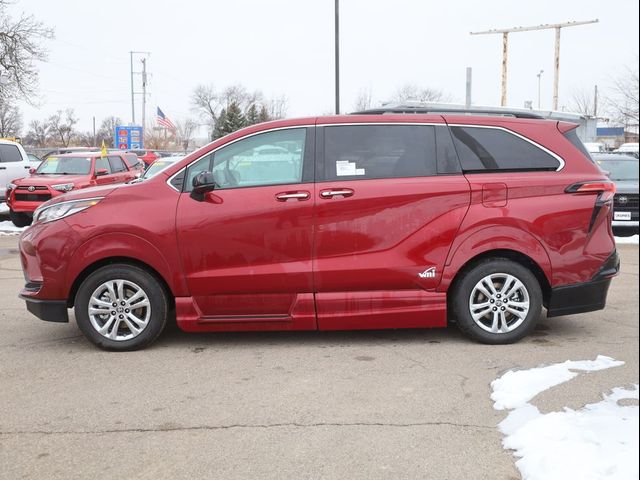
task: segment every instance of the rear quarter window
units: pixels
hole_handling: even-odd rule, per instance
[[[464,171],[469,173],[489,171],[553,171],[558,169],[561,164],[559,160],[546,151],[521,137],[502,129],[497,128],[458,126],[452,126],[451,130],[458,155]]]

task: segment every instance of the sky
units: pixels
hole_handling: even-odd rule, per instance
[[[328,114],[334,109],[334,0],[235,0],[231,1],[99,0],[18,0],[9,10],[14,17],[21,12],[33,15],[55,29],[55,39],[48,42],[49,60],[40,64],[40,93],[35,106],[21,105],[25,126],[33,119],[41,120],[60,109],[73,108],[79,120],[78,130],[90,131],[94,115],[98,124],[105,117],[112,115],[131,122],[130,71],[130,51],[148,51],[149,92],[146,118],[153,122],[157,105],[173,122],[195,116],[190,98],[195,86],[213,84],[218,90],[238,82],[251,90],[261,90],[267,97],[286,96],[288,117]],[[399,86],[409,83],[442,90],[455,101],[464,103],[466,66],[473,69],[473,104],[498,105],[500,101],[501,35],[470,36],[470,31],[595,19],[600,23],[563,29],[561,47],[560,106],[567,105],[576,89],[592,91],[596,84],[605,93],[627,66],[638,65],[638,0],[489,0],[479,1],[385,0],[340,0],[341,109],[346,112],[353,110],[359,93],[369,91],[376,102],[388,100]],[[541,79],[541,108],[551,108],[553,76],[554,30],[510,34],[509,44],[508,106],[522,107],[527,99],[537,104],[539,70],[544,70]],[[136,117],[141,120],[141,96],[136,96]],[[142,66],[136,59],[135,70]]]

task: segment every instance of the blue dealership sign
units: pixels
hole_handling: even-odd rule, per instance
[[[143,139],[143,128],[140,126],[115,126],[115,139],[114,144],[119,149],[124,150],[144,148]]]

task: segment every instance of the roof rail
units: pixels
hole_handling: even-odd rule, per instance
[[[490,115],[505,116],[528,119],[545,119],[542,115],[525,110],[511,109],[507,109],[498,107],[462,108],[435,105],[431,106],[419,105],[391,105],[354,112],[350,114],[370,115],[393,114],[449,114],[472,115]]]

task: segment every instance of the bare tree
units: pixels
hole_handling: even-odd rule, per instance
[[[354,111],[361,111],[369,109],[372,107],[373,101],[371,89],[364,89],[364,88],[359,91],[358,95],[354,104]]]
[[[74,109],[68,109],[65,111],[59,110],[47,120],[49,130],[52,136],[56,138],[63,147],[68,147],[74,132],[74,126],[77,124],[78,120],[74,115]]]
[[[176,122],[176,140],[179,144],[185,151],[189,149],[189,144],[193,138],[194,135],[199,126],[198,122],[193,119],[188,118],[184,120],[180,120]]]
[[[400,103],[409,101],[422,102],[420,103],[429,102],[445,102],[450,101],[450,96],[437,89],[431,88],[423,88],[413,84],[405,84],[397,89],[392,99],[392,101]]]
[[[574,88],[571,93],[567,108],[569,112],[578,113],[584,115],[594,115],[595,107],[595,92],[592,92],[587,89]]]
[[[36,120],[32,120],[29,125],[29,129],[26,136],[24,137],[23,142],[24,144],[31,145],[37,147],[43,147],[47,146],[49,138],[49,128],[47,122],[40,122]]]
[[[639,78],[637,56],[634,68],[627,68],[625,73],[613,81],[612,95],[607,98],[607,103],[612,112],[614,119],[619,123],[626,126],[633,126],[638,127],[639,123]]]
[[[0,88],[0,98],[20,97],[31,103],[37,87],[38,72],[34,62],[46,60],[47,53],[43,46],[42,42],[53,38],[53,30],[45,26],[31,15],[22,15],[15,19],[7,14],[9,0],[0,0],[0,72],[8,77],[8,83]]]
[[[96,133],[95,146],[100,146],[104,140],[106,146],[111,147],[115,147],[114,141],[115,131],[115,127],[122,124],[122,120],[119,118],[114,116],[110,116],[103,119],[101,123],[100,127]]]
[[[19,136],[22,126],[22,118],[19,109],[15,106],[10,105],[0,97],[0,137],[14,137]]]
[[[267,103],[267,110],[269,114],[270,119],[273,120],[285,118],[287,111],[288,105],[288,101],[285,95],[280,96],[270,99]]]

